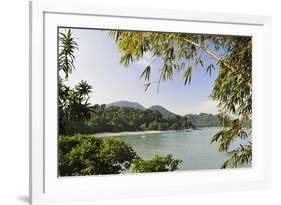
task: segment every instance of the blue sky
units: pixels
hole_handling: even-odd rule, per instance
[[[205,68],[199,67],[193,70],[192,81],[190,85],[184,86],[184,82],[181,78],[182,73],[175,74],[172,81],[168,81],[161,84],[159,93],[156,89],[156,85],[150,87],[145,93],[143,84],[147,83],[139,77],[150,60],[149,55],[145,55],[143,59],[133,64],[126,68],[119,64],[120,56],[114,41],[105,31],[86,29],[72,29],[73,34],[78,44],[79,50],[75,52],[75,71],[70,75],[66,84],[73,86],[80,82],[81,80],[85,80],[94,87],[91,99],[92,104],[106,104],[121,100],[125,100],[139,103],[146,107],[154,105],[160,105],[175,113],[182,115],[192,113],[198,114],[202,112],[213,113],[217,113],[216,103],[209,98],[212,89],[212,85],[217,75],[217,68],[211,77],[205,74]],[[158,79],[159,75],[160,61],[156,60],[152,65],[152,72],[150,78],[152,80]],[[216,63],[207,55],[202,54],[202,58],[206,65],[210,65],[207,63]]]

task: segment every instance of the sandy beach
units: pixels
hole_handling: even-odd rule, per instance
[[[112,132],[98,133],[92,134],[96,137],[107,137],[111,136],[112,137],[128,135],[136,135],[153,134],[162,133],[173,132],[177,132],[180,130],[167,130],[163,131],[155,130],[152,130],[148,131],[133,131],[117,132]],[[183,131],[185,130],[181,130],[179,131]],[[189,131],[191,130],[187,130],[185,131]]]

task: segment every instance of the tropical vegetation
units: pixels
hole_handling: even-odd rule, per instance
[[[177,169],[181,161],[173,158],[172,155],[162,156],[156,156],[150,161],[145,161],[138,156],[131,146],[119,139],[113,138],[99,138],[89,135],[83,135],[78,133],[90,132],[111,131],[157,129],[168,129],[169,126],[177,128],[188,128],[193,125],[184,117],[176,116],[173,118],[164,119],[161,113],[157,111],[147,110],[139,110],[127,108],[113,107],[106,109],[106,105],[92,105],[89,101],[93,87],[83,80],[73,88],[66,85],[65,81],[67,81],[70,74],[74,71],[75,67],[74,63],[75,59],[74,51],[78,49],[78,45],[73,37],[70,28],[65,32],[59,32],[59,50],[58,69],[59,73],[58,84],[58,108],[59,118],[58,155],[58,171],[59,176],[72,176],[110,174],[118,174],[128,171],[134,162],[133,172],[152,172],[156,170],[163,171],[173,171]]]
[[[93,112],[89,119],[83,115],[83,119],[87,119],[87,121],[81,120],[70,120],[64,121],[64,130],[61,131],[61,134],[67,134],[69,135],[78,133],[85,134],[89,134],[105,132],[137,131],[158,130],[181,130],[185,129],[194,128],[194,125],[189,121],[187,117],[183,117],[178,115],[173,115],[173,116],[164,118],[160,112],[148,109],[142,110],[132,108],[122,107],[117,107],[113,106],[106,108],[106,105],[99,105],[97,104],[92,107]]]
[[[59,136],[59,176],[81,176],[90,175],[113,174],[118,174],[128,172],[132,167],[132,172],[139,173],[149,172],[172,171],[177,170],[181,160],[174,159],[171,154],[163,157],[159,156],[156,156],[150,160],[144,160],[136,154],[132,147],[120,139],[112,138],[100,138],[88,135],[77,134],[72,136]]]
[[[109,31],[109,35],[113,37],[117,45],[120,55],[120,63],[126,67],[138,61],[146,55],[151,57],[151,61],[146,66],[140,77],[145,80],[144,89],[146,90],[154,84],[159,92],[161,83],[168,80],[172,80],[175,73],[181,73],[184,85],[192,83],[192,74],[194,69],[202,68],[206,74],[212,75],[215,69],[218,69],[218,74],[209,97],[218,102],[218,106],[220,110],[219,117],[219,122],[223,129],[213,136],[211,143],[215,142],[219,143],[219,151],[224,152],[228,152],[229,158],[222,167],[236,167],[246,165],[252,162],[252,145],[250,137],[251,129],[251,123],[245,130],[245,122],[252,120],[252,38],[244,36],[233,36],[213,35],[195,34],[179,33],[145,32],[120,31]],[[241,144],[237,149],[230,150],[230,144],[238,138],[247,139],[248,143],[245,145]],[[158,79],[151,79],[150,74],[152,69],[159,69],[159,75]],[[207,55],[217,63],[210,63],[210,61],[204,61],[203,55]],[[154,68],[153,63],[157,59],[161,65]]]
[[[184,116],[195,126],[198,127],[214,127],[219,126],[218,116],[216,115],[205,113],[201,113],[199,114],[188,114]]]
[[[173,159],[172,153],[168,155],[163,157],[157,155],[155,156],[150,160],[144,160],[140,158],[137,158],[133,160],[133,164],[132,171],[134,173],[155,172],[174,171],[178,169],[178,166],[182,161],[183,160]]]
[[[213,75],[215,69],[218,69],[218,74],[209,97],[218,103],[220,113],[216,116],[201,114],[197,116],[190,115],[182,116],[175,115],[157,107],[152,109],[141,109],[93,104],[89,101],[93,92],[94,87],[83,80],[72,88],[66,84],[68,78],[75,69],[75,53],[78,49],[78,45],[69,28],[59,33],[58,82],[59,144],[59,176],[72,176],[102,174],[117,174],[129,171],[137,172],[175,171],[181,162],[170,154],[166,156],[155,156],[151,159],[145,160],[138,156],[131,146],[119,139],[113,138],[99,138],[89,135],[82,135],[100,132],[112,132],[146,130],[175,130],[193,128],[200,125],[204,126],[206,119],[211,120],[223,128],[211,138],[210,143],[218,142],[218,151],[228,153],[229,157],[221,168],[238,167],[250,164],[252,160],[251,125],[252,113],[252,66],[251,55],[252,42],[251,37],[172,33],[146,32],[112,31],[108,34],[115,39],[120,55],[120,63],[126,67],[147,55],[151,56],[151,62],[147,64],[140,77],[145,81],[144,88],[145,92],[156,84],[156,91],[160,92],[161,83],[173,79],[175,73],[181,73],[184,86],[192,83],[192,76],[193,70],[202,67],[204,74]],[[230,148],[232,143],[239,138],[246,140],[248,144],[241,144],[235,148]],[[158,80],[151,79],[151,69],[160,69]],[[215,60],[216,64],[205,62],[201,55],[207,55]],[[154,68],[154,61],[161,65]]]

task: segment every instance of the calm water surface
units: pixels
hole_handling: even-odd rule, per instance
[[[140,156],[144,159],[151,159],[153,156],[158,155],[163,156],[171,153],[174,158],[184,160],[179,167],[179,170],[188,170],[211,169],[216,169],[220,168],[227,158],[227,154],[218,152],[218,144],[216,143],[210,144],[210,140],[212,136],[220,130],[220,128],[204,128],[201,130],[193,130],[189,132],[167,132],[155,134],[137,135],[133,135],[121,136],[120,138],[132,146],[139,156]],[[234,144],[238,145],[239,141]]]

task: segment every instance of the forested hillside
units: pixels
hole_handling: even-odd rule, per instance
[[[197,115],[195,114],[191,114],[185,115],[189,121],[191,121],[195,126],[200,127],[213,127],[218,126],[218,117],[216,115],[204,113],[201,113]]]
[[[113,106],[106,108],[106,105],[97,105],[97,104],[92,107],[93,111],[92,115],[87,122],[83,121],[71,120],[66,121],[65,124],[64,134],[69,134],[71,135],[77,133],[86,134],[90,134],[104,132],[136,131],[155,130],[180,130],[185,129],[194,128],[194,125],[189,121],[187,117],[183,117],[178,115],[174,115],[169,117],[164,118],[162,114],[159,111],[147,109],[144,110],[124,107],[117,107]]]

